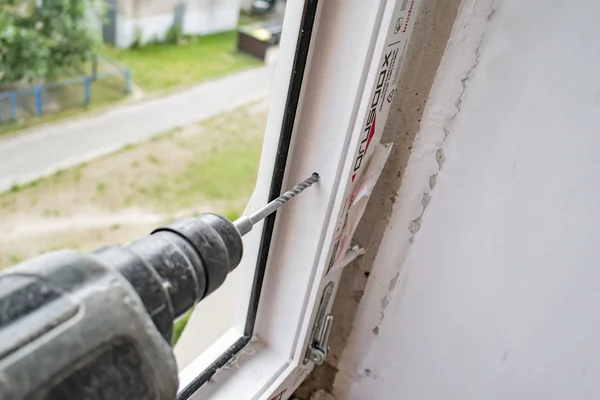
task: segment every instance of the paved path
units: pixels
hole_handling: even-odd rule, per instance
[[[51,175],[58,170],[74,166],[120,149],[129,144],[140,142],[175,128],[196,122],[236,108],[267,96],[271,88],[274,70],[274,65],[266,65],[203,83],[191,88],[162,97],[119,106],[97,115],[83,116],[73,120],[41,127],[22,134],[0,140],[0,192],[7,190],[14,184],[23,184],[47,175]]]

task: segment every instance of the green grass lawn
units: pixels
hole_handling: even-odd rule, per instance
[[[249,67],[260,65],[260,61],[250,56],[236,52],[237,32],[232,31],[193,38],[189,43],[180,45],[150,44],[138,49],[120,49],[103,45],[101,53],[111,59],[118,61],[131,69],[134,83],[147,92],[153,92],[167,90],[201,82],[205,80],[212,79]],[[63,103],[69,103],[58,112],[45,112],[39,118],[32,113],[20,118],[16,121],[0,124],[0,135],[12,133],[46,123],[54,122],[77,115],[83,112],[104,107],[125,99],[123,77],[110,77],[92,85],[92,103],[87,107],[83,105],[83,89],[82,84],[61,88],[57,96]],[[0,105],[4,119],[9,116],[8,101],[1,101]],[[246,21],[254,21],[256,17],[247,17]],[[91,67],[86,64],[85,71],[89,71]]]
[[[36,116],[32,113],[25,116],[20,116],[15,122],[7,121],[0,124],[0,136],[16,132],[44,124],[58,121],[75,116],[87,111],[97,110],[126,99],[124,89],[117,88],[124,85],[122,78],[110,77],[103,80],[107,82],[107,84],[102,83],[92,84],[91,91],[91,102],[87,107],[83,103],[83,92],[82,85],[61,88],[61,93],[56,96],[58,100],[63,101],[62,111],[45,113],[40,116]],[[9,118],[10,112],[7,104],[2,110],[4,118]]]
[[[190,43],[178,45],[150,44],[137,49],[120,49],[106,46],[104,50],[105,55],[131,68],[134,83],[146,91],[157,91],[175,88],[215,78],[246,68],[259,65],[260,61],[248,55],[237,53],[236,49],[237,39],[237,32],[232,31],[194,38]]]
[[[83,165],[65,170],[23,186],[14,186],[10,191],[0,194],[0,231],[7,233],[0,237],[0,269],[52,249],[69,248],[91,251],[108,243],[127,242],[151,231],[154,226],[175,218],[206,212],[218,212],[233,220],[240,216],[255,185],[266,117],[267,104],[261,102],[250,105],[205,121],[168,132],[145,143],[127,147],[120,151]],[[85,225],[92,219],[93,225]]]
[[[10,115],[10,108],[8,99],[0,100],[0,111],[2,112],[3,122],[0,126],[0,136],[6,134],[33,127],[42,124],[56,121],[80,114],[86,111],[96,110],[126,99],[124,74],[113,70],[108,70],[107,66],[101,64],[97,73],[115,72],[113,76],[103,76],[91,83],[90,104],[84,105],[84,82],[79,82],[61,86],[50,86],[45,87],[42,95],[43,99],[43,112],[41,116],[35,116],[34,94],[18,94],[17,103],[17,121],[9,121]],[[60,76],[52,81],[59,82],[65,79],[91,74],[91,63],[87,63],[79,69],[66,71]]]

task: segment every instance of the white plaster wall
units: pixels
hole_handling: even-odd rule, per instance
[[[163,40],[168,30],[173,24],[174,19],[172,14],[161,14],[163,15],[149,16],[138,18],[130,18],[116,15],[117,35],[117,41],[116,46],[126,48],[132,45],[136,38],[136,29],[140,28],[142,43],[146,43],[155,40]]]
[[[223,8],[212,12],[192,12],[186,13],[183,23],[183,29],[186,34],[203,35],[236,29],[239,15],[239,12],[231,12],[231,10]]]
[[[446,53],[432,91],[389,226],[380,249],[351,336],[340,363],[333,391],[339,399],[391,399],[414,400],[439,399],[596,399],[600,397],[600,161],[600,35],[597,25],[600,3],[595,0],[564,1],[552,0],[464,0]]]
[[[240,8],[240,0],[189,0],[187,4],[187,11],[184,19],[183,26],[185,32],[191,34],[198,34],[200,35],[229,30],[235,29],[237,26]]]
[[[236,29],[240,10],[239,0],[191,0],[186,2],[186,10],[183,21],[183,30],[185,34],[203,35]],[[163,40],[168,30],[174,23],[174,12],[158,13],[154,15],[134,16],[117,15],[117,47],[128,47],[135,41],[136,27],[140,28],[142,36],[142,42],[145,43],[154,40]],[[145,10],[145,14],[149,14],[152,10]]]

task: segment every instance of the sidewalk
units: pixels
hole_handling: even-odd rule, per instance
[[[0,140],[0,192],[8,190],[15,184],[25,184],[41,177],[50,175],[61,169],[72,167],[118,150],[130,144],[138,143],[175,128],[191,124],[231,110],[267,96],[271,88],[275,65],[265,65],[204,83],[166,96],[135,103],[121,105],[100,114],[80,117],[72,120],[40,127],[25,133]]]

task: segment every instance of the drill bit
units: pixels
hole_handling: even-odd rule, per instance
[[[319,181],[320,177],[317,173],[313,173],[310,177],[295,186],[294,187],[255,212],[249,216],[243,216],[236,220],[234,224],[242,236],[251,231],[253,226],[261,220],[274,212],[294,197],[315,183]]]

